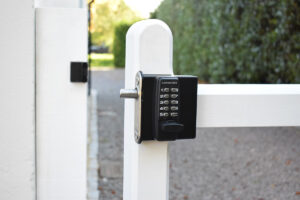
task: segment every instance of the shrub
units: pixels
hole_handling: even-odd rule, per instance
[[[109,47],[109,53],[112,49],[114,32],[115,25],[120,23],[123,21],[130,21],[139,20],[140,18],[137,13],[128,6],[124,0],[99,0],[92,4],[91,14],[92,24],[91,30],[92,44],[96,46],[105,46]]]
[[[164,20],[170,27],[173,33],[174,41],[174,71],[178,74],[193,74],[198,76],[201,80],[212,83],[300,83],[300,0],[225,0],[221,1],[199,0],[165,0],[151,16]]]
[[[132,23],[122,22],[115,27],[114,36],[113,48],[114,60],[114,65],[117,67],[125,67],[125,53],[126,47],[125,49],[126,41],[126,34],[128,30]]]

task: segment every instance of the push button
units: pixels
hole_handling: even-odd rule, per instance
[[[166,113],[161,112],[160,115],[160,117],[168,117],[169,115],[169,113],[164,112]]]
[[[173,100],[172,99],[171,104],[178,104],[178,101],[177,100]]]
[[[184,127],[184,126],[185,125],[174,122],[163,122],[165,123],[161,123],[160,129],[164,132],[177,133],[183,131]]]
[[[161,88],[161,92],[169,92],[171,90],[168,88]]]
[[[170,117],[177,117],[178,115],[178,113],[177,112],[173,112],[169,114],[172,116]]]
[[[160,111],[169,111],[169,107],[167,106],[163,106],[165,107],[160,107]]]
[[[176,106],[171,106],[171,111],[177,111],[178,109],[178,107]]]
[[[178,92],[178,88],[171,88],[171,92]]]

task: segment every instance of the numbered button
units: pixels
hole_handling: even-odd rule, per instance
[[[178,96],[178,94],[171,94],[171,98],[177,98]]]
[[[177,117],[178,115],[178,113],[177,112],[173,112],[169,114],[172,116],[170,117]]]
[[[169,92],[171,90],[168,88],[161,88],[161,92]]]
[[[167,100],[162,101],[161,99],[160,104],[161,105],[169,105],[169,101]]]
[[[160,94],[160,98],[163,98],[168,99],[169,98],[169,94]]]
[[[169,107],[167,106],[163,106],[165,107],[160,107],[160,111],[169,111]]]
[[[171,111],[178,111],[178,107],[176,106],[171,106]]]
[[[175,104],[173,105],[178,104],[178,101],[177,100],[173,100],[172,99],[171,104]]]
[[[178,92],[178,88],[171,88],[171,92]]]
[[[169,113],[163,112],[165,113],[161,112],[160,113],[160,117],[168,117],[169,115]]]

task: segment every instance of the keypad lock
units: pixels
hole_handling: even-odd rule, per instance
[[[180,115],[180,106],[181,100],[180,95],[179,78],[174,76],[173,77],[156,77],[156,88],[154,88],[156,95],[155,93],[154,122],[154,135],[155,139],[160,140],[172,140],[177,139],[177,134],[184,130],[184,126],[181,122]]]
[[[136,113],[135,114],[135,139],[137,143],[148,140],[169,141],[180,139],[191,139],[196,137],[196,121],[197,91],[198,79],[194,76],[179,76],[144,74],[142,72],[138,72],[136,78],[136,88],[133,90],[127,90],[123,89],[119,92],[121,97],[130,98],[135,98]]]

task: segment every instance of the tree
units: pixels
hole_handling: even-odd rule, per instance
[[[160,19],[166,22],[170,27],[173,33],[174,43],[174,60],[173,58],[174,72],[177,74],[193,74],[198,76],[202,81],[213,83],[300,83],[300,0],[290,0],[224,0],[220,1],[200,0],[164,0],[150,17]]]
[[[115,26],[121,22],[129,22],[136,21],[141,19],[133,10],[129,8],[123,0],[99,0],[95,2],[92,11],[93,16],[91,32],[92,34],[92,45],[104,45],[109,47],[111,52],[112,48],[114,30]]]

